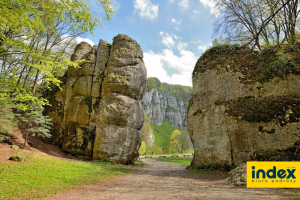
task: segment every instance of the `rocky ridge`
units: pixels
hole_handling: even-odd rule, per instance
[[[101,39],[97,49],[84,42],[77,45],[71,58],[74,62],[76,60],[85,59],[80,68],[69,67],[61,91],[56,92],[50,102],[54,106],[48,110],[48,114],[53,120],[54,125],[52,131],[54,142],[62,146],[62,150],[73,153],[90,156],[94,159],[103,159],[111,162],[124,163],[133,163],[138,156],[138,150],[141,142],[140,133],[144,120],[141,102],[144,95],[146,84],[146,69],[143,62],[143,53],[138,43],[126,35],[118,34],[113,40],[113,44],[111,45]]]
[[[177,98],[169,93],[171,87],[172,90],[172,86],[165,83],[160,83],[159,79],[153,78],[148,78],[147,83],[147,90],[143,99],[142,104],[143,108],[146,112],[150,119],[151,124],[163,125],[163,121],[167,121],[171,123],[175,127],[182,129],[183,127],[187,128],[187,118],[186,114],[187,110],[187,103],[189,99],[191,93],[191,87],[177,85],[178,88],[175,88],[177,91],[179,87],[188,88],[186,91],[181,90],[187,98],[181,99]],[[156,86],[150,83],[154,80],[156,82]],[[168,86],[165,89],[164,86]]]

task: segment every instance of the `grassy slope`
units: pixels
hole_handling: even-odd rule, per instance
[[[176,128],[177,127],[172,126],[171,123],[164,121],[162,125],[161,126],[155,125],[157,124],[152,124],[153,133],[155,137],[154,145],[158,145],[157,146],[162,148],[162,152],[160,153],[168,153],[169,149],[170,137],[172,133]],[[152,148],[151,147],[148,151],[149,153],[152,152]],[[155,153],[154,151],[155,155],[156,154],[160,152]],[[157,128],[158,132],[156,130]]]
[[[67,189],[82,185],[102,182],[129,172],[132,168],[120,166],[115,166],[108,164],[102,164],[102,165],[94,163],[80,162],[69,161],[45,157],[28,158],[25,162],[16,162],[0,163],[0,199],[10,199],[19,198],[24,199],[39,198],[54,194]]]
[[[152,130],[155,137],[155,140],[153,146],[147,150],[147,155],[152,154],[152,150],[154,154],[172,154],[169,152],[170,138],[170,137],[173,131],[177,129],[177,128],[171,125],[171,123],[164,121],[162,125],[160,126],[159,126],[155,124],[151,124]],[[192,153],[194,152],[193,148],[192,148],[182,152],[185,153]],[[160,147],[161,149],[159,152],[156,147]],[[186,130],[185,128],[182,130]],[[157,128],[158,132],[156,130]]]
[[[150,159],[159,161],[170,162],[179,164],[186,167],[186,166],[190,166],[190,164],[192,160],[192,158],[188,158],[176,157],[168,157],[164,158],[150,158]]]

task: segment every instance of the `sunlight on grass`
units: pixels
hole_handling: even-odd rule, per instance
[[[0,163],[0,199],[6,199],[19,198],[24,199],[45,197],[59,192],[64,190],[73,188],[82,185],[97,183],[100,183],[104,181],[124,174],[132,170],[132,168],[123,166],[103,165],[95,163],[79,162],[69,161],[52,158],[43,158],[39,157],[37,158],[27,159],[26,162],[20,162]]]
[[[168,162],[176,163],[186,167],[189,166],[190,166],[192,159],[193,158],[189,158],[175,157],[167,157],[165,158],[150,158],[148,159],[154,160]]]

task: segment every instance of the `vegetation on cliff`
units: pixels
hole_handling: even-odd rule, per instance
[[[168,154],[175,153],[192,152],[191,142],[187,145],[182,145],[185,147],[183,148],[179,145],[182,143],[186,144],[186,138],[190,139],[189,138],[186,128],[182,127],[182,129],[176,127],[172,125],[172,121],[177,119],[170,119],[166,115],[160,126],[156,124],[150,124],[149,118],[144,110],[145,121],[141,132],[143,141],[146,141],[149,137],[149,130],[151,129],[155,139],[153,144],[151,147],[147,147],[147,154],[152,154],[152,152],[155,154]],[[154,88],[158,91],[167,91],[171,96],[171,100],[166,100],[169,101],[163,111],[158,114],[164,115],[164,113],[175,113],[184,114],[180,112],[186,112],[185,110],[188,106],[189,101],[191,97],[192,91],[192,87],[185,86],[179,85],[172,85],[165,83],[161,83],[158,78],[153,77],[147,79],[147,92],[149,92]],[[179,148],[172,148],[170,144],[174,138],[172,139],[171,135],[175,130],[179,132],[181,137],[176,138],[176,144]],[[161,103],[156,102],[157,106],[154,110],[149,110],[149,113],[157,112],[157,107],[161,109],[161,104],[166,104],[161,99]],[[184,105],[183,107],[175,108],[170,106],[177,105],[179,101],[183,101]],[[151,98],[151,105],[155,105],[154,104]],[[162,97],[165,99],[170,99],[165,96]],[[159,93],[159,95],[164,95],[164,93]],[[182,108],[184,110],[177,110]],[[182,140],[182,142],[179,141]]]
[[[257,123],[262,122],[266,122],[266,123],[274,121],[282,126],[288,123],[299,122],[300,116],[300,95],[284,95],[282,96],[273,96],[262,98],[255,99],[254,97],[242,97],[235,99],[223,102],[217,102],[214,104],[224,104],[226,107],[226,112],[230,115],[249,122],[255,122]]]
[[[296,75],[300,74],[300,61],[299,57],[300,53],[300,44],[290,45],[282,45],[280,48],[272,47],[267,48],[260,52],[252,50],[250,48],[243,46],[228,44],[225,44],[212,47],[205,52],[199,59],[197,62],[193,72],[193,76],[198,73],[203,73],[208,70],[217,70],[221,73],[223,71],[227,71],[240,72],[245,76],[241,78],[242,83],[249,84],[257,82],[265,83],[275,77],[285,78],[287,74],[291,73]]]
[[[192,88],[193,87],[178,85],[173,85],[165,83],[161,83],[160,80],[154,77],[152,77],[147,79],[147,89],[148,93],[151,89],[155,88],[159,91],[168,91],[169,94],[175,97],[177,101],[183,101],[185,106],[187,107],[190,99],[191,98]]]

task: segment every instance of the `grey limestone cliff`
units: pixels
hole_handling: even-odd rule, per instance
[[[155,88],[154,88],[147,92],[146,92],[142,102],[143,108],[147,113],[149,117],[152,124],[162,125],[164,120],[169,122],[174,126],[181,129],[183,127],[187,127],[186,113],[187,107],[185,106],[183,101],[177,101],[175,97],[169,94],[168,91],[164,90],[165,91],[159,91]]]
[[[228,169],[235,167],[242,163],[252,160],[272,161],[298,160],[300,156],[299,152],[300,122],[300,96],[299,89],[300,77],[296,67],[292,68],[295,71],[288,71],[284,78],[278,77],[265,77],[261,80],[262,75],[274,75],[270,73],[260,73],[268,67],[273,67],[274,59],[276,62],[276,54],[272,56],[261,54],[253,54],[250,50],[245,51],[240,48],[236,50],[229,49],[224,53],[225,50],[220,47],[215,47],[203,55],[196,64],[193,76],[193,92],[188,111],[188,128],[195,150],[193,165],[196,168],[203,168],[208,167]],[[269,63],[261,68],[258,68],[259,64],[252,65],[259,60],[256,56],[262,56],[264,60],[270,59]],[[243,56],[247,57],[245,62]],[[256,62],[251,62],[252,58]],[[231,61],[236,58],[235,62]],[[261,79],[255,79],[257,77]]]
[[[69,67],[64,81],[61,87],[63,89],[55,93],[50,101],[52,105],[48,112],[54,124],[52,131],[55,143],[61,145],[63,150],[72,153],[90,156],[96,159],[102,159],[113,162],[122,163],[133,163],[138,157],[138,151],[141,142],[140,131],[144,120],[141,102],[143,98],[146,86],[146,70],[143,60],[143,53],[138,43],[126,35],[119,34],[114,38],[112,46],[101,39],[97,49],[84,42],[77,45],[71,59],[76,60],[85,59],[80,68]]]

